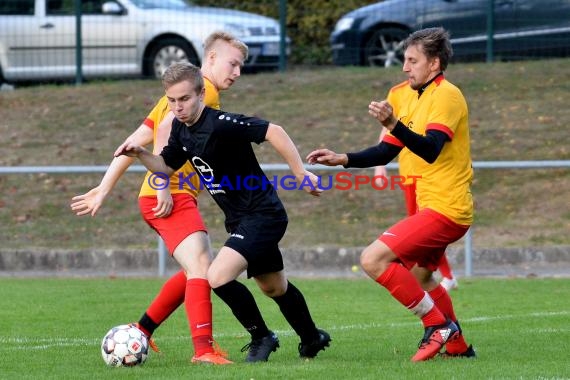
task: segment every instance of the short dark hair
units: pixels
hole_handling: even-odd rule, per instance
[[[428,28],[419,30],[408,36],[403,45],[404,50],[413,45],[417,45],[421,46],[424,53],[428,58],[433,58],[438,57],[440,61],[440,66],[442,71],[446,69],[453,54],[453,52],[448,31],[441,27],[435,27],[433,28]]]

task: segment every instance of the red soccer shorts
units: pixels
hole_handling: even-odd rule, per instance
[[[404,194],[405,203],[408,217],[409,216],[416,214],[418,210],[416,200],[416,184],[406,184],[402,186],[402,190]]]
[[[139,197],[139,207],[144,220],[152,228],[162,237],[171,256],[176,247],[187,237],[193,233],[199,231],[207,231],[205,225],[199,212],[196,199],[188,194],[182,193],[180,194],[173,194],[173,208],[171,213],[168,217],[156,218],[152,209],[157,205],[157,198],[154,196],[145,196]]]
[[[377,238],[387,245],[396,255],[405,266],[410,269],[416,264],[431,271],[437,270],[441,257],[445,252],[447,246],[461,238],[468,230],[470,226],[460,225],[443,215],[429,209],[423,209],[415,214],[404,219],[391,227]]]

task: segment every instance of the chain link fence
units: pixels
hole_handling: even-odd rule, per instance
[[[101,77],[158,77],[172,61],[187,60],[199,65],[202,58],[202,41],[213,30],[223,29],[233,33],[247,43],[250,49],[250,56],[245,66],[246,71],[286,69],[287,59],[290,64],[321,64],[387,66],[400,65],[403,53],[401,41],[413,30],[441,25],[450,31],[457,61],[485,60],[489,61],[568,56],[570,52],[570,0],[491,0],[361,1],[319,0],[309,3],[298,0],[229,1],[143,0],[0,0],[0,82],[74,80],[79,84],[84,78]]]

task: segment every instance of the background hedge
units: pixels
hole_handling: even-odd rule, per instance
[[[287,34],[293,40],[292,53],[288,63],[299,64],[317,64],[332,63],[332,58],[329,41],[329,36],[341,15],[362,6],[378,2],[370,0],[285,0],[287,4]],[[279,0],[254,0],[245,1],[219,0],[215,1],[207,0],[194,0],[193,2],[198,5],[227,8],[251,12],[279,19]]]

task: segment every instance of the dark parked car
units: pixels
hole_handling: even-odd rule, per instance
[[[488,0],[387,0],[351,11],[339,19],[330,38],[333,55],[333,62],[338,65],[355,65],[388,66],[401,64],[403,54],[401,41],[411,32],[423,28],[441,26],[450,31],[455,60],[478,60],[486,58],[488,33],[488,16],[492,2]],[[570,0],[494,0],[494,22],[490,24],[493,31],[493,51],[495,58],[509,60],[530,57],[559,56],[570,56]]]

